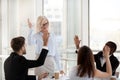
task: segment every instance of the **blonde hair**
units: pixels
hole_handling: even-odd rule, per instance
[[[39,32],[41,31],[41,27],[47,22],[49,23],[48,19],[44,16],[40,16],[37,18],[36,27],[36,31]]]

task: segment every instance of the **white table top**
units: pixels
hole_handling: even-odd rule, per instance
[[[58,79],[56,79],[52,78],[54,79],[47,78],[41,79],[44,80],[69,80],[69,77],[67,76],[62,76]]]

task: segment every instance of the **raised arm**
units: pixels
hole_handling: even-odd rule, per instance
[[[79,35],[75,35],[74,40],[75,45],[77,49],[79,49],[80,41],[81,41],[78,36]]]
[[[28,17],[27,21],[29,29],[28,40],[28,45],[32,45],[35,44],[36,40],[35,42],[35,34],[33,29],[33,25],[29,19]]]
[[[31,28],[33,27],[33,25],[29,19],[28,17],[27,21],[28,23],[28,27]]]
[[[75,35],[74,39],[74,43],[76,47],[76,49],[75,53],[78,53],[78,51],[80,47],[80,41],[81,41],[78,36],[79,35]]]
[[[48,46],[47,48],[48,43],[48,39],[49,35],[45,33],[44,33],[42,37],[43,39],[43,48],[40,54],[40,55],[37,60],[27,60],[26,63],[28,64],[26,64],[28,68],[31,68],[43,65],[45,61],[48,51]]]
[[[107,46],[106,45],[103,51],[106,61],[106,72],[111,76],[112,75],[112,71],[111,64],[109,58],[110,48]]]

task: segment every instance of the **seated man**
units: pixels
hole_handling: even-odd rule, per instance
[[[115,43],[111,41],[109,41],[104,45],[108,45],[106,46],[110,47],[110,51],[109,56],[110,54],[109,58],[111,63],[112,69],[112,75],[115,75],[116,69],[117,69],[119,65],[119,61],[118,60],[113,54],[116,50],[117,47]],[[104,57],[104,53],[105,52],[102,51],[98,52],[98,53],[94,55],[94,57],[96,64],[97,69],[102,70],[100,71],[106,72],[106,62]],[[76,52],[77,54],[79,47],[80,41],[78,36],[76,35],[74,39],[75,44],[77,49]],[[104,48],[103,49],[104,51]]]
[[[34,76],[27,75],[28,73],[28,69],[30,68],[37,67],[43,65],[48,52],[47,47],[48,40],[48,36],[47,35],[43,35],[43,40],[44,42],[42,50],[40,55],[37,60],[28,60],[22,55],[26,54],[25,42],[25,38],[23,37],[17,37],[12,39],[11,42],[11,46],[13,50],[13,51],[7,59],[5,60],[4,65],[5,76],[5,80],[41,80],[42,78],[47,76],[48,74],[46,73],[39,76],[38,77]],[[39,79],[36,79],[37,78]]]
[[[110,49],[109,58],[111,63],[112,69],[112,75],[115,75],[116,69],[117,69],[119,65],[119,61],[118,60],[113,54],[116,50],[117,46],[114,42],[110,41],[109,41],[104,45],[106,45],[110,47]],[[94,57],[96,64],[97,69],[98,69],[105,72],[106,70],[106,62],[104,56],[104,51],[103,51],[105,47],[106,46],[104,46],[103,50],[94,55]]]

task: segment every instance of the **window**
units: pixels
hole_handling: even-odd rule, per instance
[[[63,1],[65,0],[44,0],[43,8],[44,6],[43,12],[44,16],[46,16],[50,22],[50,27],[49,27],[51,32],[54,32],[56,34],[58,43],[60,43],[58,45],[62,47],[63,47],[62,40],[63,40],[62,35],[62,33],[66,35],[64,31],[62,31],[62,27],[63,23],[62,20],[63,22]],[[60,4],[55,4],[58,3]]]
[[[89,15],[90,20],[89,18],[90,25],[89,23],[90,31],[90,46],[93,50],[97,51],[95,50],[99,51],[97,50],[102,50],[103,47],[106,42],[112,40],[110,41],[114,41],[117,45],[117,50],[120,51],[120,36],[119,38],[120,34],[120,12],[119,8],[120,10],[120,4],[119,6],[120,0],[89,0],[89,12],[90,10]]]
[[[65,72],[68,73],[68,72],[72,66],[76,65],[76,58],[74,42],[73,38],[76,33],[79,37],[81,34],[81,28],[80,30],[81,24],[81,0],[23,0],[25,1],[17,0],[2,0],[2,8],[2,35],[2,41],[4,42],[2,46],[2,50],[4,50],[5,52],[2,51],[2,55],[9,55],[9,54],[11,51],[9,43],[12,38],[16,36],[21,35],[25,37],[27,39],[28,34],[29,30],[27,23],[27,19],[29,18],[32,23],[35,24],[38,16],[42,15],[46,16],[49,20],[51,24],[50,25],[50,30],[54,32],[56,34],[59,48],[58,49],[58,50],[61,55],[64,68],[63,66]],[[35,56],[34,51],[34,46],[27,46],[27,52],[30,54],[26,54],[26,57],[32,59],[34,59]],[[2,62],[4,62],[3,60]]]
[[[43,8],[43,12],[44,16],[46,16],[49,20],[51,24],[50,25],[50,30],[56,34],[58,43],[59,50],[58,50],[61,55],[62,59],[62,63],[64,67],[64,71],[67,73],[69,72],[70,68],[76,65],[76,58],[74,42],[74,36],[75,34],[79,35],[80,34],[80,30],[81,20],[80,21],[81,15],[81,1],[79,0],[44,0]],[[60,4],[57,4],[58,3]]]

